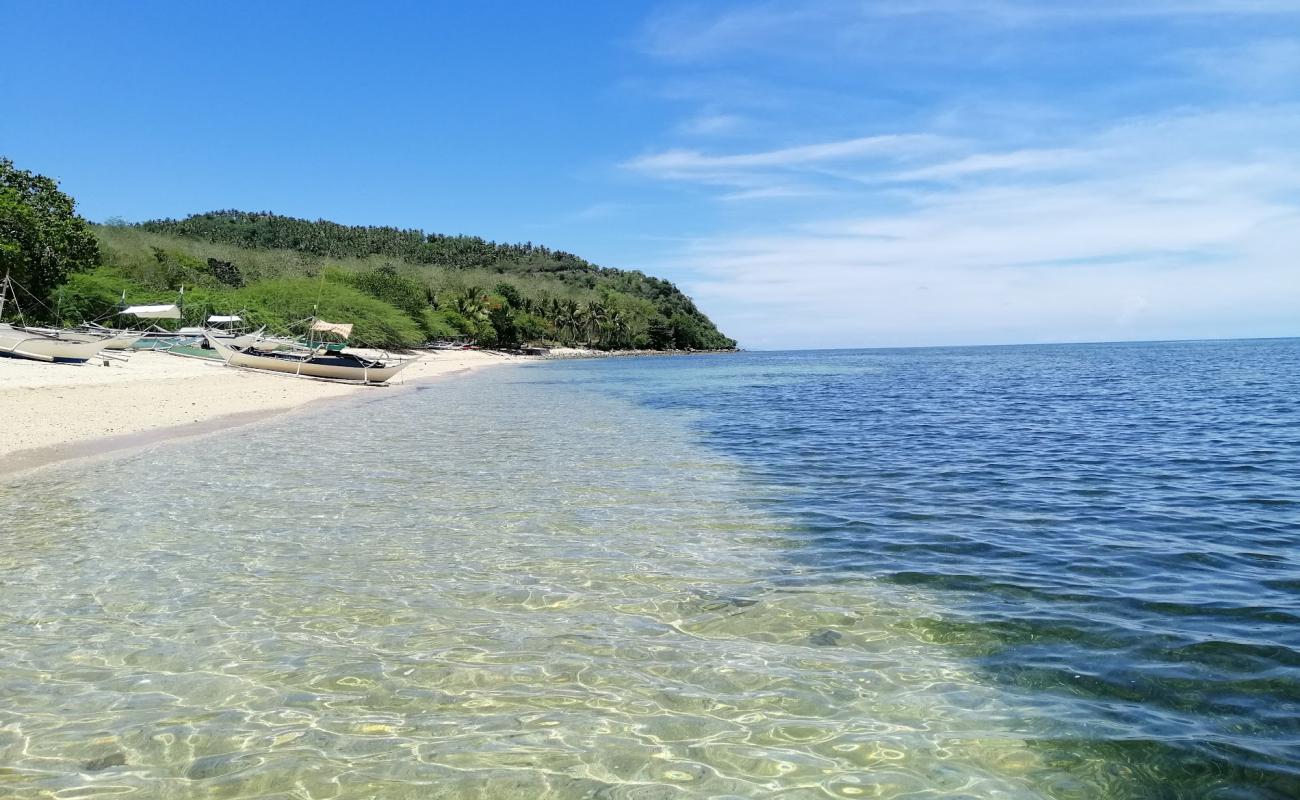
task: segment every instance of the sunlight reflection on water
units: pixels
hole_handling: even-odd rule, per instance
[[[782,489],[744,481],[735,464],[696,445],[680,419],[572,386],[536,385],[507,369],[368,404],[362,414],[337,408],[200,441],[166,446],[105,465],[48,471],[0,490],[6,542],[0,578],[0,795],[335,798],[400,797],[1000,797],[1079,796],[1067,776],[1047,770],[1023,744],[1016,712],[905,623],[926,611],[924,594],[856,579],[810,581],[780,553],[786,529],[749,500]]]

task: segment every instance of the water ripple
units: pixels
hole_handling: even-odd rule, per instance
[[[789,556],[811,574],[846,575],[925,593],[936,611],[899,624],[966,659],[1024,715],[1040,756],[1074,776],[1046,792],[1080,797],[1300,797],[1300,739],[1300,398],[1300,340],[1263,341],[754,354],[733,358],[622,366],[640,385],[608,381],[617,391],[648,406],[690,416],[707,444],[742,461],[753,478],[788,490],[764,506],[800,532]]]
[[[550,368],[477,376],[367,407],[340,426],[337,409],[208,440],[164,447],[102,467],[49,472],[0,490],[0,518],[7,520],[0,578],[0,795],[20,797],[333,798],[470,798],[887,797],[920,796],[1034,798],[1063,777],[1022,741],[1018,712],[922,630],[907,628],[921,599],[858,580],[830,584],[786,560],[794,517],[763,511],[788,495],[781,486],[753,483],[733,460],[701,448],[680,420],[588,387],[534,386]]]

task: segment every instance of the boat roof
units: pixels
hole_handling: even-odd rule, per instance
[[[144,305],[130,306],[119,312],[124,315],[132,315],[142,319],[181,319],[181,313],[180,308],[174,304],[164,305]]]
[[[319,332],[328,332],[335,333],[346,339],[350,337],[353,329],[353,323],[333,323],[318,319],[313,321],[312,330]]]

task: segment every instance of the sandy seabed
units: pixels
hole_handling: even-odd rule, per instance
[[[162,439],[202,434],[255,421],[318,401],[374,393],[399,391],[403,385],[527,359],[481,351],[436,351],[422,353],[418,360],[381,387],[338,383],[227,367],[220,362],[145,351],[131,352],[129,359],[103,366],[97,360],[75,366],[0,357],[0,474],[147,444]]]

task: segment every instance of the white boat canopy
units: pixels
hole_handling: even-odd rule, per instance
[[[242,322],[243,321],[241,317],[237,315],[212,315],[207,318],[207,322],[216,324]]]
[[[130,306],[119,313],[126,315],[133,315],[140,319],[181,319],[181,309],[173,303],[168,305],[150,305]]]
[[[335,333],[346,339],[350,337],[353,327],[353,323],[332,323],[321,320],[314,320],[312,327],[312,331]]]

